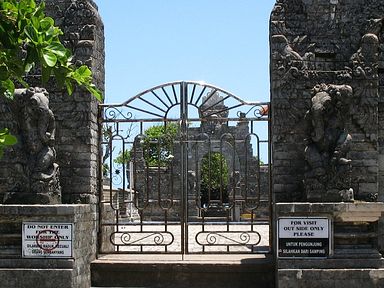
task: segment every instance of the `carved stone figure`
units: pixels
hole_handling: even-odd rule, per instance
[[[5,202],[10,203],[41,204],[55,204],[61,202],[61,188],[59,182],[59,168],[57,163],[55,163],[56,157],[56,152],[54,147],[55,133],[55,121],[53,113],[49,107],[48,92],[42,88],[31,88],[27,89],[16,89],[15,94],[15,99],[18,104],[20,135],[23,151],[26,157],[27,161],[21,164],[23,172],[28,182],[21,193],[13,193],[9,194]]]
[[[352,137],[346,130],[345,126],[348,115],[349,105],[347,104],[350,100],[352,96],[352,87],[345,85],[330,85],[322,84],[315,87],[313,91],[314,95],[311,100],[311,108],[307,112],[305,117],[308,125],[305,153],[306,167],[304,184],[308,201],[353,201],[353,191],[350,186],[351,176],[351,161],[347,156]]]
[[[377,121],[378,113],[377,109],[379,96],[378,95],[378,59],[379,41],[377,36],[373,34],[365,34],[361,40],[360,48],[358,50],[351,58],[353,79],[361,82],[354,87],[353,111],[352,115],[354,123],[365,133],[367,139],[371,141],[372,144],[376,146],[377,138]]]
[[[273,69],[278,75],[283,77],[287,77],[287,75],[291,75],[295,77],[299,75],[301,70],[304,68],[304,64],[303,59],[289,44],[288,39],[283,35],[273,35],[271,41],[272,54],[271,56],[274,64]]]
[[[354,76],[362,76],[366,79],[372,77],[377,78],[375,71],[377,68],[379,41],[378,37],[374,34],[369,34],[364,35],[361,40],[360,48],[358,50],[351,58],[352,63],[353,67]]]

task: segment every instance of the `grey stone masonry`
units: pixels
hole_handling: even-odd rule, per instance
[[[96,210],[94,205],[83,204],[81,205],[0,205],[0,276],[1,278],[0,287],[15,287],[20,288],[29,287],[33,287],[37,284],[39,288],[86,288],[90,287],[90,263],[95,259],[96,251]],[[72,252],[74,257],[67,259],[50,258],[42,259],[22,258],[22,222],[63,223],[73,223]]]
[[[56,131],[55,148],[57,155],[56,161],[60,168],[60,182],[62,189],[62,203],[96,203],[98,190],[98,157],[99,153],[98,142],[98,102],[89,92],[77,86],[72,96],[68,95],[65,88],[58,88],[55,81],[51,79],[44,87],[49,93],[50,108],[55,116]],[[46,14],[55,19],[55,24],[63,30],[64,34],[62,40],[66,47],[71,50],[74,56],[74,63],[78,66],[85,64],[89,66],[94,75],[93,83],[104,92],[104,28],[96,6],[92,0],[46,0]],[[0,161],[0,203],[3,201],[1,196],[11,191],[16,192],[23,183],[22,172],[17,159],[21,149],[19,144],[5,151],[5,156]],[[9,106],[0,98],[0,127],[9,127],[12,133],[20,138],[20,129],[16,120],[17,115],[13,115]],[[36,86],[41,87],[40,71],[34,71],[28,75],[26,80],[32,87]]]
[[[281,217],[327,217],[330,221],[330,253],[318,258],[285,254],[283,248],[277,259],[278,288],[325,287],[384,287],[384,265],[381,253],[383,249],[382,238],[383,225],[379,225],[384,206],[381,202],[384,198],[383,187],[384,183],[383,138],[384,60],[383,56],[384,26],[384,7],[382,1],[364,0],[277,0],[271,15],[270,28],[270,59],[273,150],[273,191],[276,200],[275,211],[276,221]]]
[[[278,288],[305,288],[309,287],[332,288],[346,287],[351,288],[379,288],[384,286],[384,269],[370,270],[372,269],[332,269],[328,270],[316,269],[289,269],[278,272]]]
[[[366,287],[379,288],[384,286],[384,270],[383,259],[378,250],[378,237],[377,223],[384,209],[384,203],[378,203],[360,202],[358,203],[278,203],[275,207],[277,219],[281,217],[293,217],[297,218],[314,217],[326,217],[331,220],[329,238],[331,250],[329,256],[316,258],[298,257],[277,258],[278,288],[335,287]]]
[[[97,122],[98,112],[98,101],[83,89],[76,89],[71,98],[53,86],[47,88],[53,96],[52,102],[52,108],[57,118],[57,157],[61,170],[62,199],[64,203],[95,203],[98,190],[98,155],[99,151],[98,144],[98,126]],[[104,63],[105,59],[104,50],[104,27],[95,3],[91,0],[70,1],[66,0],[46,0],[47,13],[53,17],[64,33],[63,40],[67,47],[73,51],[75,64],[80,65],[86,64],[93,72],[95,85],[104,92]]]
[[[309,124],[305,120],[306,111],[310,110],[313,91],[324,85],[349,85],[354,92],[346,99],[341,99],[342,109],[346,110],[345,117],[345,130],[352,136],[350,149],[345,159],[351,159],[351,186],[356,200],[376,201],[382,184],[384,168],[381,154],[383,153],[383,83],[384,79],[383,44],[383,25],[384,7],[381,1],[357,0],[277,0],[271,16],[270,28],[271,58],[271,93],[273,128],[273,143],[274,183],[273,188],[278,202],[291,201],[305,201],[306,197],[303,184],[304,175],[307,171],[304,152],[308,138],[307,129]]]

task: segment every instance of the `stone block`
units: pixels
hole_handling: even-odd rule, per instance
[[[10,243],[3,241],[3,245],[0,245],[0,276],[2,279],[0,287],[30,287],[31,283],[39,283],[39,287],[62,287],[75,288],[79,287],[90,288],[90,262],[95,259],[96,255],[96,212],[94,205],[22,205],[18,206],[14,205],[0,205],[0,220],[5,230],[11,231],[14,236],[14,241]],[[73,223],[73,259],[63,259],[57,258],[37,259],[21,258],[22,222]],[[0,233],[0,241],[7,235],[3,233]],[[18,282],[14,282],[16,278]]]
[[[70,269],[24,269],[20,268],[14,269],[10,269],[0,268],[0,276],[1,280],[0,287],[28,288],[32,287],[47,288],[69,288],[73,287],[73,271]],[[78,287],[86,287],[83,285],[81,286],[75,286]]]
[[[384,275],[384,269],[282,269],[278,271],[278,278],[279,288],[283,287],[286,288],[305,288],[309,287],[320,288],[327,288],[332,287],[337,288],[341,287],[356,288],[381,288],[383,283]]]
[[[359,193],[377,193],[378,191],[378,183],[359,183]]]

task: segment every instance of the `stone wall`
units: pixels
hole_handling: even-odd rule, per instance
[[[372,269],[332,269],[328,270],[318,269],[300,270],[294,269],[288,270],[288,269],[279,274],[278,285],[279,288],[319,287],[339,287],[360,288],[358,287],[373,288],[382,287],[384,284],[384,269],[379,269],[372,271]]]
[[[311,285],[318,287],[383,287],[382,237],[383,225],[378,225],[384,207],[382,202],[370,203],[383,200],[384,168],[383,154],[384,142],[383,124],[384,78],[384,29],[383,25],[384,7],[380,1],[368,0],[277,0],[271,16],[270,28],[271,58],[271,90],[273,149],[273,190],[277,203],[275,207],[276,219],[283,217],[313,217],[324,216],[332,220],[330,237],[331,249],[328,257],[313,259],[306,257],[277,257],[277,273],[278,287],[307,287]],[[322,184],[332,179],[338,185],[349,184],[333,190],[348,191],[352,188],[354,196],[336,199],[320,196],[329,194],[328,184]],[[344,165],[343,173],[333,171]],[[328,175],[345,176],[331,179]]]
[[[97,201],[95,196],[98,192],[98,155],[99,151],[98,142],[98,102],[87,91],[77,88],[71,97],[54,86],[46,87],[53,96],[51,101],[52,109],[56,116],[57,126],[57,153],[58,162],[61,168],[61,182],[63,199],[64,203],[73,203],[80,202],[91,203]],[[51,0],[46,2],[47,6],[47,13],[53,17],[64,32],[64,42],[68,48],[72,49],[74,60],[78,65],[85,64],[90,67],[94,75],[94,84],[104,92],[104,57],[104,27],[96,6],[92,0],[71,1],[65,0]]]
[[[57,162],[60,168],[60,181],[62,189],[62,203],[96,203],[98,190],[98,157],[99,153],[98,140],[98,102],[89,92],[77,87],[72,96],[69,96],[64,88],[58,88],[52,78],[44,87],[49,91],[50,107],[55,116],[56,126],[55,148],[57,153]],[[64,34],[62,40],[66,47],[72,50],[76,65],[87,64],[94,73],[94,83],[104,92],[104,37],[103,24],[97,10],[97,6],[90,0],[71,1],[67,0],[47,0],[46,5],[46,13],[55,19],[55,23],[63,30]],[[0,160],[0,194],[18,191],[18,183],[24,181],[20,165],[20,153],[23,144],[19,140],[19,144],[6,151],[4,158]],[[0,127],[9,127],[14,136],[20,134],[16,115],[13,115],[8,104],[4,103],[4,99],[0,99]],[[42,86],[38,70],[28,75],[27,82],[32,86]]]
[[[38,283],[39,287],[90,287],[90,262],[96,258],[97,240],[97,206],[99,186],[101,182],[99,175],[99,151],[98,102],[89,92],[77,86],[72,96],[68,95],[65,88],[59,88],[51,78],[44,86],[49,93],[49,104],[54,116],[56,128],[55,139],[56,161],[59,165],[62,202],[75,205],[0,205],[0,263],[1,287],[30,287]],[[94,74],[93,83],[104,92],[104,28],[96,6],[92,0],[46,0],[46,12],[64,32],[62,40],[66,47],[72,50],[76,66],[87,64]],[[22,223],[32,221],[50,223],[73,223],[73,257],[69,259],[22,259]],[[18,137],[18,144],[6,150],[4,156],[0,161],[0,204],[4,201],[6,194],[23,192],[23,183],[31,176],[23,170],[23,166],[28,165],[28,153],[22,152],[27,149],[22,137],[22,128],[19,123],[20,113],[14,113],[13,102],[6,102],[5,98],[0,96],[0,127],[9,127],[12,133]],[[30,86],[42,87],[40,72],[36,70],[25,77]]]
[[[61,287],[65,288],[72,287],[78,287],[85,288],[90,287],[90,263],[95,259],[96,251],[96,207],[93,205],[25,205],[21,206],[13,205],[0,205],[0,265],[1,287],[30,287],[37,284],[40,288]],[[73,223],[72,250],[73,257],[68,259],[38,259],[32,259],[22,258],[22,222],[65,223]]]
[[[343,100],[349,103],[346,125],[346,129],[352,135],[352,145],[348,156],[352,161],[352,186],[357,200],[375,201],[378,193],[378,182],[382,185],[384,162],[381,155],[384,147],[383,117],[384,79],[383,44],[384,35],[383,24],[384,7],[380,1],[360,0],[278,0],[271,15],[270,29],[271,53],[271,96],[273,116],[273,179],[274,183],[273,187],[277,202],[292,201],[301,201],[306,199],[303,184],[305,169],[304,148],[305,150],[306,127],[305,114],[310,108],[313,87],[323,84],[350,85],[353,89],[352,97]]]

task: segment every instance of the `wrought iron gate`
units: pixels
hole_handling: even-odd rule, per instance
[[[247,102],[220,88],[200,82],[187,82],[183,81],[164,84],[145,91],[120,104],[101,104],[102,147],[103,155],[101,161],[103,188],[100,192],[100,253],[268,253],[272,247],[270,177],[271,168],[270,145],[270,103]]]

